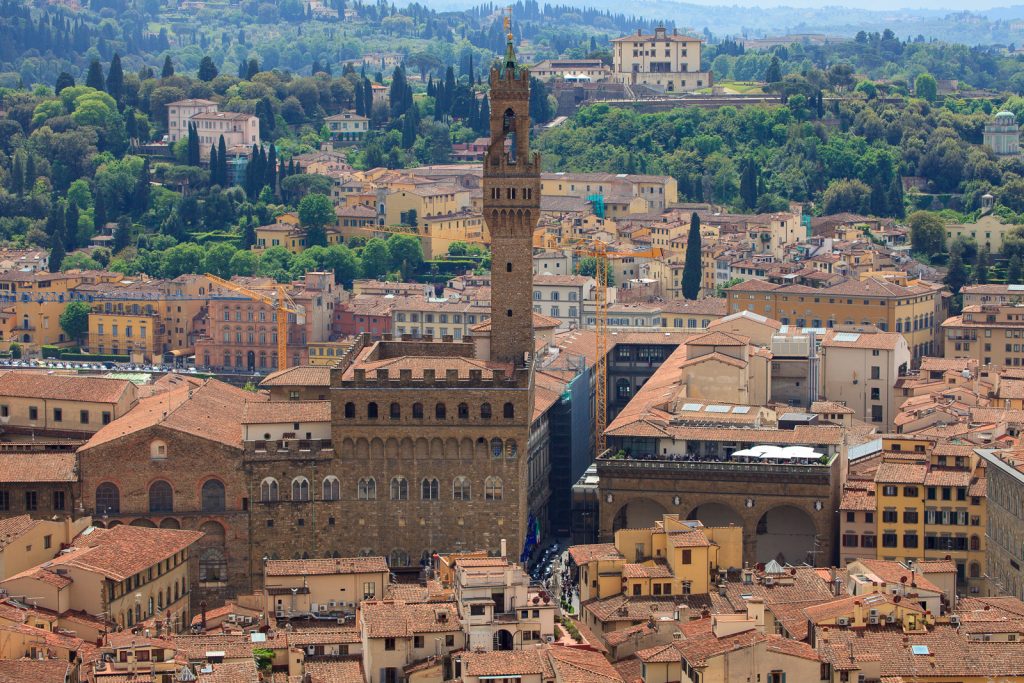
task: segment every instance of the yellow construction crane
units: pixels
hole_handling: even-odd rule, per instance
[[[249,299],[263,303],[273,308],[276,312],[277,334],[277,370],[283,370],[288,367],[287,352],[288,330],[288,314],[295,314],[297,323],[303,322],[304,308],[297,304],[287,295],[285,285],[280,284],[276,285],[276,297],[247,288],[214,275],[208,273],[204,276],[209,278],[212,282],[228,290],[242,295]]]

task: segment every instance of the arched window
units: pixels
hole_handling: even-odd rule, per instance
[[[505,402],[503,409],[503,415],[505,419],[513,419],[515,416],[515,410],[513,402]]]
[[[439,497],[439,481],[435,478],[432,479],[424,478],[421,483],[421,498],[424,500],[437,500]]]
[[[437,403],[435,407],[435,418],[438,420],[442,420],[446,419],[446,408],[445,404],[441,403]]]
[[[376,483],[374,478],[370,477],[371,478],[360,478],[358,482],[357,496],[359,500],[376,500]]]
[[[218,480],[212,479],[205,482],[202,487],[201,494],[201,504],[203,512],[212,513],[224,512],[225,508],[225,486]]]
[[[389,566],[394,567],[404,567],[409,566],[409,555],[404,549],[393,549],[389,555]]]
[[[344,417],[350,419],[355,418],[355,404],[352,402],[346,402],[344,408]]]
[[[466,501],[471,500],[471,487],[470,480],[464,476],[459,476],[454,479],[453,486],[453,499],[456,500]]]
[[[469,415],[469,411],[467,403],[459,403],[457,409],[457,414],[459,419],[468,419]]]
[[[358,552],[358,556],[363,557],[371,557],[376,555],[374,549],[370,548],[363,548]]]
[[[378,419],[378,405],[374,402],[370,402],[367,406],[367,419]]]
[[[309,481],[304,477],[300,476],[293,479],[291,485],[291,499],[294,501],[309,501]]]
[[[150,443],[151,459],[156,460],[162,460],[167,458],[167,443],[161,440],[155,440]]]
[[[340,500],[340,482],[338,478],[332,475],[330,475],[323,480],[322,487],[322,499],[328,501]]]
[[[396,402],[391,402],[389,410],[389,414],[391,419],[400,419],[401,415],[401,409],[400,404]]]
[[[980,565],[976,562],[971,562],[969,569],[969,574],[970,578],[980,578]]]
[[[503,448],[503,444],[501,439],[497,438],[493,438],[490,443],[493,457],[498,458],[502,456]]]
[[[97,487],[95,495],[95,507],[97,515],[110,514],[118,514],[120,510],[119,489],[114,483],[106,482]]]
[[[199,582],[223,582],[227,580],[227,564],[223,550],[218,547],[209,547],[202,550],[199,560]]]
[[[500,501],[503,497],[503,485],[502,480],[498,477],[488,477],[485,481],[485,500],[492,501]]]
[[[267,477],[261,483],[261,502],[275,502],[279,500],[279,486],[277,480]]]
[[[161,480],[153,483],[149,489],[149,511],[153,513],[173,512],[173,492],[169,483],[165,481]]]
[[[517,447],[517,443],[514,439],[510,439],[506,441],[506,453],[509,458],[513,458],[517,457],[518,453]]]
[[[402,476],[396,476],[391,479],[390,486],[390,498],[393,500],[408,500],[408,481]]]
[[[980,539],[978,535],[972,535],[970,538],[970,550],[975,551],[980,550]]]
[[[482,403],[480,409],[480,417],[483,419],[490,419],[492,416],[492,412],[491,407],[489,403]]]
[[[422,403],[413,403],[412,410],[412,417],[415,419],[422,419],[424,415]]]

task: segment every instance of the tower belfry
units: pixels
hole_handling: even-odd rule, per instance
[[[530,150],[529,142],[530,126],[530,71],[517,63],[509,19],[506,15],[507,47],[505,55],[499,64],[492,67],[489,75],[491,104],[490,141],[483,166],[483,212],[491,237],[492,260],[491,323],[491,360],[523,366],[534,351],[532,311],[532,237],[539,218],[541,185],[539,154]]]

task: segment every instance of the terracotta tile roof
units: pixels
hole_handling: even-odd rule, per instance
[[[240,661],[228,662],[206,666],[212,666],[212,672],[204,673],[205,667],[200,667],[198,672],[197,683],[259,683],[260,679],[254,659]]]
[[[19,659],[17,660],[0,660],[0,683],[25,683],[29,681],[36,683],[64,683],[68,679],[70,666],[68,662],[57,660]]]
[[[695,610],[710,608],[708,595],[663,596],[642,596],[634,597],[621,594],[610,597],[586,602],[582,607],[589,612],[600,622],[636,621],[649,619],[653,616],[672,616],[677,606],[683,603]]]
[[[532,317],[534,329],[551,329],[558,328],[561,324],[561,320],[535,312],[533,312]],[[486,319],[470,327],[470,330],[474,332],[489,332],[491,328],[491,318]]]
[[[782,285],[777,285],[766,281],[753,279],[732,286],[726,291],[733,292],[752,292],[771,291],[781,289]]]
[[[246,401],[266,400],[261,396],[213,379],[208,379],[198,389],[186,384],[166,392],[140,400],[127,414],[100,429],[79,451],[85,451],[148,428],[158,425],[171,430],[177,431],[238,448],[242,447],[242,431],[240,422]]]
[[[179,654],[191,661],[205,660],[207,651],[221,651],[225,653],[226,660],[251,658],[253,649],[260,647],[274,648],[278,647],[285,648],[285,638],[281,633],[277,633],[274,639],[270,640],[266,643],[252,644],[249,634],[240,633],[228,635],[221,634],[191,635],[174,635],[173,644]]]
[[[806,607],[802,610],[808,620],[816,625],[846,616],[851,616],[855,613],[857,604],[865,604],[866,595],[859,595],[855,596],[848,596]],[[877,593],[873,599],[877,602],[870,603],[874,605],[883,603],[894,604],[893,596],[883,593]],[[914,605],[908,600],[906,604],[902,605],[903,609],[920,613],[924,612],[923,608]]]
[[[459,631],[462,627],[456,604],[452,602],[444,603],[406,603],[399,601],[363,601],[360,606],[361,616],[367,636],[371,638],[398,637],[410,637],[415,634]]]
[[[839,332],[830,328],[822,341],[822,346],[855,349],[867,349],[894,350],[902,343],[906,343],[903,335],[899,333],[887,333],[883,332],[871,333],[855,333]],[[857,335],[855,339],[851,339],[853,334]],[[839,337],[839,335],[851,335],[849,336]]]
[[[366,679],[360,658],[346,658],[333,660],[315,659],[305,660],[304,671],[311,676],[311,683],[365,683]]]
[[[624,628],[611,631],[603,634],[606,644],[612,647],[622,644],[632,639],[650,635],[657,632],[657,627],[652,628],[652,622],[648,621],[643,621],[642,623]]]
[[[593,561],[604,560],[624,560],[625,558],[618,550],[613,543],[605,543],[603,544],[589,544],[572,546],[568,549],[570,556],[577,565],[585,564]]]
[[[42,582],[58,589],[62,589],[70,586],[73,582],[69,577],[61,575],[40,566],[30,568],[12,576],[6,578],[4,582],[22,579],[30,579]]]
[[[265,572],[267,576],[303,576],[345,574],[380,572],[388,572],[386,561],[384,557],[352,557],[345,558],[302,559],[298,560],[268,560],[265,566]]]
[[[30,452],[28,453],[0,453],[0,483],[45,482],[78,482],[76,453],[48,452]]]
[[[344,380],[354,379],[354,371],[357,367],[365,370],[367,379],[376,378],[378,370],[383,369],[389,371],[389,377],[399,378],[401,370],[411,369],[413,378],[422,378],[426,369],[433,369],[437,379],[445,379],[447,370],[457,370],[460,378],[468,378],[471,370],[480,370],[483,379],[492,379],[494,369],[504,370],[506,377],[513,377],[513,369],[511,364],[495,363],[470,358],[431,356],[403,356],[373,361],[358,361],[345,370]]]
[[[662,560],[649,563],[628,563],[623,565],[622,572],[622,578],[663,578],[672,579],[672,573],[666,562]]]
[[[246,402],[240,424],[288,423],[305,422],[331,422],[331,401],[268,401]]]
[[[287,368],[270,374],[260,382],[260,387],[293,386],[307,386],[330,387],[330,366],[316,366],[304,365]]]
[[[32,518],[27,514],[0,519],[0,550],[18,539],[25,533],[40,522]]]
[[[874,511],[876,508],[876,497],[875,499],[873,488],[863,487],[857,487],[847,484],[843,492],[841,503],[839,509],[843,511]]]
[[[748,346],[751,339],[747,336],[719,331],[712,331],[696,336],[692,337],[685,342],[687,345],[700,346]]]
[[[924,484],[927,475],[928,465],[902,462],[881,462],[875,475],[875,482],[880,483],[903,484]]]
[[[950,626],[938,625],[929,630],[904,633],[900,627],[868,627],[864,629],[830,629],[825,634],[823,628],[818,629],[816,641],[823,660],[839,671],[859,670],[863,661],[879,662],[879,676],[903,676],[916,681],[926,673],[928,678],[979,678],[988,677],[1007,678],[1024,676],[1024,651],[1019,643],[988,642],[978,643],[969,641]]]
[[[725,316],[727,311],[727,303],[725,299],[716,297],[693,300],[680,299],[665,301],[661,306],[662,313],[681,314],[704,315],[712,315]]]
[[[872,559],[862,559],[857,561],[868,569],[881,580],[889,584],[898,584],[903,583],[909,586],[915,586],[920,589],[939,593],[943,593],[942,589],[923,575],[923,570],[918,571],[916,563],[913,572],[902,564],[895,561]]]
[[[479,677],[543,675],[549,670],[539,650],[513,650],[511,651],[472,652],[466,652],[461,655],[463,675]]]
[[[970,485],[972,478],[972,472],[965,470],[960,470],[949,468],[941,468],[933,467],[928,471],[925,481],[925,485],[930,486],[945,486],[966,487]]]
[[[721,353],[714,352],[683,361],[676,366],[680,369],[713,361],[739,368],[746,368],[748,364],[743,361]]]
[[[72,375],[51,375],[44,372],[32,371],[7,371],[0,374],[0,396],[42,399],[55,399],[96,403],[117,403],[131,387],[131,381]]]
[[[299,646],[333,644],[352,644],[360,642],[360,633],[356,627],[350,628],[337,628],[309,631],[296,631],[286,634],[286,639],[289,646]]]
[[[612,664],[600,653],[580,648],[553,646],[545,650],[550,666],[555,670],[556,679],[560,683],[622,683],[622,677]]]
[[[985,497],[987,494],[987,477],[983,475],[972,480],[967,494],[974,497]]]
[[[57,575],[53,572],[57,566],[69,566],[100,574],[116,581],[122,581],[189,547],[203,536],[202,532],[182,530],[145,528],[126,525],[119,525],[110,529],[93,529],[87,534],[80,534],[73,542],[74,551],[63,554],[29,572],[41,569],[47,573]]]
[[[855,414],[855,411],[851,409],[846,405],[835,401],[816,401],[811,404],[811,412],[818,413]]]
[[[706,547],[711,545],[702,529],[694,529],[687,531],[672,531],[668,533],[668,540],[671,545],[676,548],[699,547]]]

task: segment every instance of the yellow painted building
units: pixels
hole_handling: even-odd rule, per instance
[[[796,285],[778,285],[755,279],[731,287],[725,291],[729,314],[746,310],[798,327],[831,328],[842,325],[873,325],[884,331],[901,333],[906,338],[914,360],[937,352],[937,326],[945,317],[946,308],[942,296],[943,286],[920,280],[909,280],[903,285],[879,279],[848,280],[835,286],[817,289]]]
[[[12,271],[0,275],[0,300],[14,315],[12,339],[31,352],[44,345],[71,342],[60,327],[59,319],[66,306],[73,298],[72,292],[84,284],[117,282],[122,279],[122,274],[103,271],[71,271],[64,273],[35,272],[31,273]]]
[[[973,446],[966,444],[940,443],[924,439],[885,437],[883,441],[884,456],[874,476],[875,526],[874,539],[866,535],[859,538],[859,545],[866,550],[873,544],[876,559],[903,561],[945,560],[948,556],[956,566],[958,583],[980,588],[985,566],[987,503],[985,492],[985,470]],[[853,538],[846,530],[845,517],[841,517],[841,536]]]
[[[614,543],[572,546],[569,552],[579,571],[580,603],[622,594],[640,597],[706,594],[716,579],[718,567],[738,567],[743,565],[742,558],[743,541],[741,527],[706,527],[695,521],[680,520],[677,515],[665,515],[650,529],[621,529],[616,532]]]

